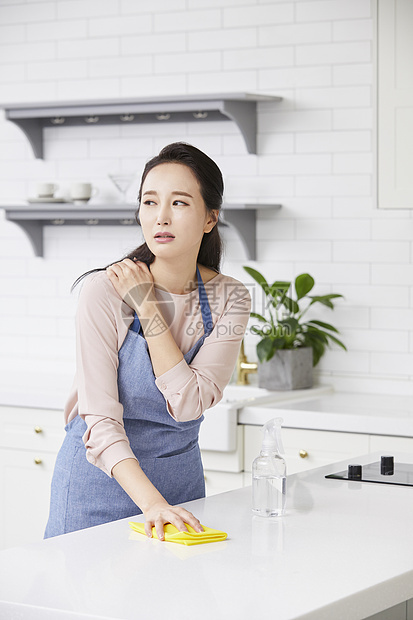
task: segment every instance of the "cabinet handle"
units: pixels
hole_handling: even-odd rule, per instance
[[[308,452],[305,450],[301,449],[299,452],[299,456],[304,459],[308,457]]]
[[[35,433],[38,434],[42,433],[43,431],[43,429],[39,426],[35,426],[34,429]]]
[[[37,465],[41,465],[42,463],[42,459],[38,457],[37,456],[34,460],[34,463]]]

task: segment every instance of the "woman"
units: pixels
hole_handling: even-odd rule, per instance
[[[243,284],[219,272],[221,245],[217,224],[223,191],[223,180],[219,169],[209,157],[191,145],[177,142],[168,146],[146,164],[139,192],[139,221],[146,241],[124,259],[104,269],[89,272],[80,294],[76,318],[77,348],[77,370],[73,388],[65,409],[66,436],[56,461],[52,485],[50,513],[45,538],[144,512],[146,534],[150,537],[154,525],[159,539],[164,539],[164,523],[171,523],[183,532],[188,524],[202,532],[202,525],[192,513],[176,505],[205,496],[204,479],[198,440],[199,427],[205,410],[219,402],[224,388],[230,379],[249,317],[250,297]]]

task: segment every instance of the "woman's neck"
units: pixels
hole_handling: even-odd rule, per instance
[[[156,257],[154,261],[150,266],[151,273],[153,276],[155,285],[162,289],[174,294],[185,294],[194,290],[197,286],[196,264],[176,264],[171,261],[165,262]]]

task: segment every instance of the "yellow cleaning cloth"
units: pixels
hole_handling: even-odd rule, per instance
[[[186,545],[195,545],[213,542],[224,541],[227,537],[227,533],[214,529],[203,526],[204,530],[203,532],[196,532],[192,527],[187,524],[186,525],[189,531],[183,532],[179,531],[173,524],[165,524],[164,527],[165,537],[165,541]],[[146,536],[144,528],[144,523],[133,522],[129,522],[131,529]],[[155,527],[152,527],[152,537],[157,538]]]

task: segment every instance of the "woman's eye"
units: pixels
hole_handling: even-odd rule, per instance
[[[155,205],[155,202],[151,200],[145,200],[144,203],[146,206],[150,206]]]
[[[178,200],[174,201],[173,205],[182,206],[188,206],[188,204],[186,202]]]

